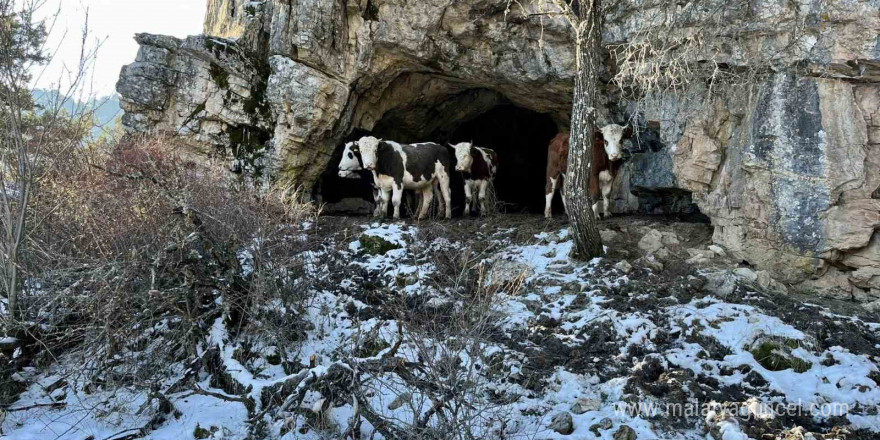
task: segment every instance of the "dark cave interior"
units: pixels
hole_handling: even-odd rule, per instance
[[[381,138],[385,137],[403,142],[431,141],[444,144],[468,141],[475,145],[494,149],[499,157],[498,173],[494,182],[496,209],[507,213],[543,213],[544,191],[548,143],[557,134],[557,126],[549,115],[505,103],[494,107],[474,118],[445,125],[431,133],[401,133],[397,126],[393,131],[386,122],[380,120],[372,133],[357,129],[346,138],[346,142],[370,134]],[[372,201],[372,191],[367,179],[347,179],[338,177],[335,171],[343,150],[344,143],[337,147],[318,187],[320,201],[327,203],[335,203],[347,198],[361,198]],[[462,215],[465,198],[461,173],[452,171],[453,215]],[[561,212],[561,203],[558,196],[554,206]],[[401,212],[411,212],[406,206]]]
[[[508,104],[495,107],[487,112],[469,121],[464,122],[452,131],[448,138],[449,143],[471,142],[475,145],[494,149],[499,157],[498,171],[494,183],[496,199],[500,204],[496,207],[502,212],[514,213],[518,212],[543,213],[544,195],[548,143],[557,133],[556,125],[548,115]],[[456,205],[461,205],[464,197],[460,175],[456,175],[453,184],[453,199]]]
[[[355,129],[337,147],[315,190],[315,200],[326,204],[325,213],[331,215],[366,215],[372,213],[373,193],[369,173],[360,178],[338,178],[337,168],[346,142],[370,135],[403,143],[430,141],[443,144],[470,141],[475,145],[494,149],[499,156],[499,167],[494,183],[494,212],[543,214],[548,143],[557,133],[557,125],[549,114],[541,113],[515,105],[498,95],[490,96],[482,89],[475,89],[451,97],[439,104],[397,108],[384,114],[371,131]],[[619,198],[611,203],[624,203],[618,212],[671,215],[702,222],[708,221],[693,202],[690,193],[677,187],[669,156],[663,151],[666,147],[660,139],[659,123],[648,123],[639,130],[638,136],[625,142],[624,166],[628,171],[622,174],[615,185],[637,198],[636,206]],[[453,215],[462,216],[465,200],[462,174],[453,171],[452,189]],[[411,216],[418,200],[412,191],[406,191],[401,212],[403,216]],[[558,192],[554,199],[554,215],[565,212]],[[492,99],[480,102],[486,95]]]

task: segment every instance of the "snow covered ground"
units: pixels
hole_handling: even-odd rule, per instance
[[[716,438],[726,440],[820,434],[867,438],[880,434],[879,324],[856,317],[838,315],[831,309],[765,293],[734,277],[734,290],[714,291],[704,274],[732,273],[722,265],[671,275],[639,264],[626,272],[610,258],[578,263],[569,259],[572,241],[565,227],[484,227],[473,222],[468,232],[447,237],[442,226],[389,223],[351,224],[353,232],[331,225],[321,238],[329,244],[310,256],[309,276],[319,278],[329,287],[313,291],[303,316],[306,336],[285,359],[298,368],[285,368],[267,358],[240,362],[241,340],[231,337],[220,318],[213,324],[205,349],[215,346],[230,377],[247,389],[232,397],[203,372],[190,384],[165,395],[174,409],[147,431],[139,431],[159,410],[148,386],[83,388],[71,376],[76,360],[63,358],[44,371],[30,370],[22,379],[30,384],[2,421],[2,432],[8,439],[121,439],[135,432],[152,439],[334,438],[360,432],[360,438],[382,438],[374,423],[378,417],[390,424],[384,432],[414,432],[415,427],[458,427],[446,439],[468,431],[477,438],[600,439]],[[342,372],[360,380],[363,400],[330,392],[344,385],[320,382]],[[262,396],[297,378],[296,387],[282,390],[282,400],[302,392],[302,401],[268,410]],[[168,379],[152,386],[161,390],[181,377],[187,365],[168,365]],[[401,367],[370,370],[366,366],[386,365],[390,358]],[[254,408],[234,399],[251,398]],[[421,379],[435,385],[414,386]]]

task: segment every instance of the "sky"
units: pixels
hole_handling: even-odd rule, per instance
[[[88,43],[92,48],[100,41],[90,83],[92,92],[97,96],[105,96],[115,92],[115,84],[122,66],[134,61],[138,47],[133,38],[134,34],[144,32],[184,37],[201,33],[206,8],[207,0],[48,0],[41,12],[48,16],[60,10],[47,46],[48,50],[57,54],[53,62],[45,69],[41,68],[34,71],[34,83],[36,87],[53,88],[66,83],[65,66],[77,66],[80,54],[82,28],[88,11],[89,38]]]

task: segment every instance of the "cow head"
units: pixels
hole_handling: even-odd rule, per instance
[[[338,175],[341,177],[346,178],[358,177],[358,174],[354,172],[356,171],[364,169],[362,161],[362,155],[359,147],[358,142],[348,142],[345,146],[342,157],[338,167],[339,169]]]
[[[378,148],[381,140],[371,136],[366,136],[357,141],[360,149],[361,157],[364,169],[371,170],[376,170],[378,159]]]
[[[610,161],[618,161],[621,157],[621,151],[622,139],[625,128],[626,127],[615,124],[610,124],[602,127],[600,130],[603,136],[605,143],[605,151]]]
[[[472,144],[468,142],[463,142],[453,145],[449,144],[455,151],[456,164],[455,171],[470,172],[473,160],[471,154]]]

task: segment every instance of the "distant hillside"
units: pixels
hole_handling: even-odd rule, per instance
[[[81,111],[85,110],[94,112],[96,124],[92,131],[92,137],[98,137],[105,131],[112,131],[115,125],[115,121],[117,117],[121,116],[122,112],[120,107],[118,95],[114,94],[110,96],[98,97],[92,98],[85,102],[74,100],[69,100],[62,105],[67,112]],[[43,107],[50,107],[59,101],[59,90],[34,89],[32,95],[36,104]]]

